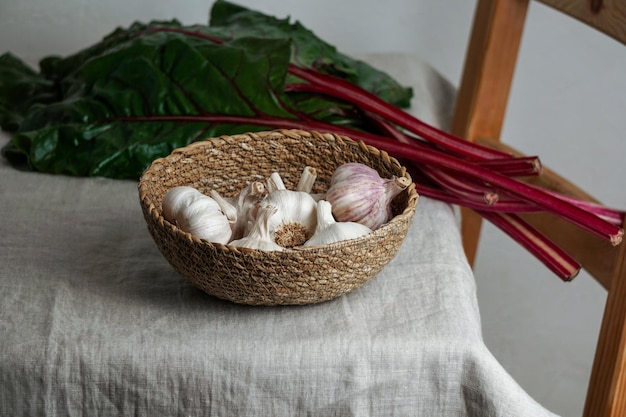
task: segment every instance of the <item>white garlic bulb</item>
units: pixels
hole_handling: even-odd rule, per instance
[[[181,229],[192,234],[201,239],[216,243],[226,244],[231,240],[232,232],[229,219],[222,212],[212,198],[207,196],[206,199],[199,199],[186,208],[182,210],[179,223]],[[215,203],[215,206],[207,203],[209,199]]]
[[[270,229],[274,227],[276,221],[278,220],[277,215],[278,211],[276,207],[267,205],[258,208],[258,215],[250,232],[245,236],[239,239],[231,241],[230,245],[238,247],[270,251],[283,251],[283,247],[275,243],[271,235]]]
[[[282,189],[276,189],[263,198],[260,205],[270,205],[276,207],[278,211],[279,223],[270,231],[273,233],[275,242],[282,246],[287,247],[298,246],[302,244],[314,234],[317,221],[316,214],[316,207],[317,203],[311,195],[305,192]]]
[[[340,241],[357,238],[372,232],[370,228],[362,224],[354,222],[337,222],[332,215],[332,208],[329,202],[321,199],[317,204],[317,224],[315,234],[303,246],[314,246],[328,244]]]
[[[376,170],[360,163],[348,163],[342,165],[335,170],[331,179],[331,185],[326,194],[326,200],[331,203],[333,215],[339,222],[357,222],[365,225],[374,230],[390,220],[392,216],[390,203],[398,194],[410,185],[410,180],[405,177],[394,177],[390,179],[382,179]]]
[[[232,232],[229,220],[221,210],[220,205],[212,198],[203,194],[195,188],[187,186],[178,186],[168,191],[162,202],[162,209],[164,218],[174,224],[182,230],[192,234],[199,238],[214,242],[224,244],[231,240]]]
[[[169,190],[164,197],[162,203],[162,210],[164,218],[172,223],[174,223],[180,212],[184,208],[189,206],[194,201],[203,195],[198,190],[190,186],[178,186]]]

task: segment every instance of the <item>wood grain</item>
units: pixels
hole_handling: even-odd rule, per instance
[[[622,0],[537,0],[540,2],[579,20],[593,28],[626,45],[626,1]]]
[[[590,379],[583,417],[621,417],[626,416],[626,304],[626,245],[622,244],[619,250],[616,266],[612,279],[611,286],[607,299]]]

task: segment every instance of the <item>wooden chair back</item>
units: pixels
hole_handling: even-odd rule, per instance
[[[452,133],[476,142],[517,152],[500,141],[505,112],[530,0],[478,0],[451,129]],[[531,214],[523,216],[526,220],[574,256],[582,265],[608,292],[607,298],[584,409],[584,417],[610,417],[626,416],[626,243],[614,247],[571,224],[547,214]],[[536,0],[564,13],[626,45],[626,0]],[[465,250],[469,261],[472,266],[477,253],[482,218],[470,209],[461,209],[461,228]],[[549,169],[544,169],[543,174],[531,181],[537,184],[582,199],[596,201],[592,196]]]

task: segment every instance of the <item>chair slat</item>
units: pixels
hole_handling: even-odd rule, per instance
[[[478,136],[499,139],[523,30],[529,0],[504,1],[494,0],[483,0],[478,3],[474,18],[473,29],[466,54],[463,78],[458,93],[454,115],[450,132],[473,142]],[[463,239],[463,244],[468,261],[472,266],[476,255],[482,222],[482,218],[471,210],[462,208],[461,230]]]
[[[619,245],[617,261],[615,271],[611,280],[612,284],[608,294],[590,379],[584,410],[584,417],[621,417],[626,416],[626,302],[626,245]]]
[[[577,19],[620,42],[626,45],[626,1],[622,0],[538,0],[538,1]]]
[[[529,0],[479,0],[477,6],[451,130],[455,134],[477,142],[500,148],[505,147],[499,140],[528,6]],[[584,417],[616,417],[626,415],[626,242],[616,247],[568,222],[549,214],[524,214],[525,219],[567,251],[602,285],[609,290],[585,404]],[[620,42],[626,45],[626,0],[536,0],[581,21]],[[461,230],[468,261],[473,264],[480,232],[481,218],[473,211],[462,208]],[[594,201],[591,196],[548,169],[542,175],[529,181],[574,197]]]

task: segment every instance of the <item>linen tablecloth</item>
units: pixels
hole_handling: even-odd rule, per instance
[[[490,353],[482,341],[474,278],[463,254],[455,212],[451,206],[421,196],[410,232],[397,256],[377,277],[358,289],[332,301],[315,305],[287,307],[248,307],[216,299],[188,285],[161,256],[148,233],[138,202],[137,182],[95,178],[78,178],[17,171],[1,160],[0,169],[0,416],[269,416],[554,416],[526,394]],[[454,93],[452,87],[425,63],[405,55],[369,55],[366,59],[415,89],[413,113],[427,121],[446,126]],[[9,141],[3,134],[0,145]]]

